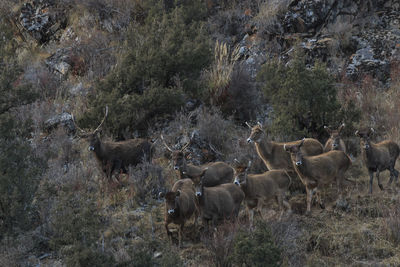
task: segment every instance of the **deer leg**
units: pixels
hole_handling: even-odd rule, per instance
[[[399,173],[394,167],[393,165],[393,170],[395,178],[395,183],[398,184],[398,179]]]
[[[372,194],[373,179],[373,171],[369,170],[370,182],[370,186],[369,193]]]
[[[381,190],[385,190],[384,189],[381,183],[379,175],[380,173],[379,168],[376,173],[377,181],[378,181],[378,185]]]
[[[307,209],[306,214],[309,215],[311,214],[311,204],[314,191],[313,190],[308,188],[309,187],[306,187],[307,195]]]
[[[184,225],[184,221],[182,221],[182,224],[181,222],[180,227],[178,233],[179,237],[178,235],[179,241],[179,248],[182,248],[182,241],[183,233]]]
[[[168,221],[167,219],[165,222],[165,228],[167,233],[168,239],[169,237],[170,242],[172,242],[172,231],[171,233],[168,226],[170,223],[169,219]]]
[[[319,204],[321,209],[325,209],[325,206],[323,202],[322,201],[321,192],[320,190],[316,188],[315,190],[316,192],[317,200]]]

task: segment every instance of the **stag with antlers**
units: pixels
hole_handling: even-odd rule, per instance
[[[179,150],[175,150],[169,147],[166,143],[164,139],[163,135],[161,135],[161,139],[168,151],[172,152],[171,153],[174,166],[174,169],[179,171],[181,179],[188,178],[193,179],[194,177],[198,177],[205,169],[204,179],[203,183],[205,187],[209,187],[214,186],[221,184],[228,183],[232,183],[233,179],[234,169],[226,163],[222,162],[213,162],[205,164],[200,166],[196,166],[192,164],[186,162],[185,149],[191,144],[191,140],[186,144]]]
[[[118,142],[106,141],[102,141],[100,137],[100,132],[103,125],[108,114],[108,106],[106,106],[104,118],[95,130],[91,132],[85,131],[78,127],[74,119],[74,121],[77,128],[81,133],[77,135],[88,140],[89,144],[89,150],[93,152],[107,178],[111,179],[114,172],[116,172],[118,177],[118,173],[127,173],[130,165],[134,166],[144,161],[151,161],[152,155],[154,152],[154,147],[152,143],[146,139],[138,138]]]

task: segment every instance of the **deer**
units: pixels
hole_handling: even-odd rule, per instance
[[[344,173],[348,170],[352,163],[350,158],[342,151],[334,150],[315,156],[306,156],[301,148],[305,143],[305,138],[298,144],[285,144],[284,149],[290,153],[292,163],[295,170],[306,188],[307,196],[307,214],[311,214],[311,204],[314,193],[316,193],[321,209],[325,208],[321,198],[321,194],[320,190],[336,181],[338,193],[342,198],[342,185],[345,179]]]
[[[175,150],[168,146],[165,141],[163,135],[161,135],[161,140],[163,141],[164,145],[171,154],[174,167],[173,166],[174,170],[178,170],[180,175],[180,179],[187,178],[193,179],[195,177],[199,176],[206,169],[203,182],[205,187],[209,187],[214,186],[221,184],[228,183],[232,183],[233,179],[234,169],[226,163],[220,161],[216,162],[208,163],[200,166],[196,166],[192,164],[186,162],[185,152],[186,148],[190,145],[191,141],[186,144],[179,150]]]
[[[207,169],[204,169],[201,174],[193,178],[193,182],[195,187],[196,195],[203,224],[206,228],[207,232],[210,220],[215,227],[220,220],[236,220],[240,210],[240,206],[245,197],[244,192],[239,187],[232,183],[221,184],[213,187],[205,187],[203,182]]]
[[[324,148],[324,152],[327,152],[333,150],[340,150],[345,152],[346,154],[346,147],[344,142],[341,137],[341,135],[342,131],[345,126],[345,124],[343,123],[335,130],[331,130],[328,126],[324,126],[324,128],[326,131],[330,136],[330,137],[326,142]]]
[[[294,169],[291,161],[290,154],[285,151],[284,147],[285,143],[274,142],[269,139],[267,133],[263,129],[262,125],[259,121],[254,127],[250,126],[250,124],[246,122],[246,125],[251,129],[251,133],[247,140],[248,143],[254,143],[258,155],[262,160],[268,169],[268,170],[283,169],[287,171],[292,177],[292,178],[296,177],[296,173]],[[304,154],[309,156],[316,155],[323,153],[323,147],[321,143],[317,140],[312,138],[306,138],[304,142],[304,146],[302,147],[302,151]],[[293,141],[285,144],[297,144],[301,142],[301,140]],[[301,184],[300,182],[297,183]]]
[[[160,192],[159,197],[165,197],[165,227],[167,234],[172,241],[172,234],[169,229],[168,225],[171,223],[177,224],[180,226],[178,232],[179,247],[182,248],[182,240],[184,225],[186,221],[195,215],[194,226],[196,230],[196,224],[199,213],[198,207],[193,181],[190,179],[183,179],[176,181],[169,193],[168,191],[165,195]]]
[[[372,128],[368,129],[358,130],[355,133],[356,136],[360,138],[360,142],[362,155],[364,163],[368,171],[370,178],[369,185],[369,193],[372,194],[373,178],[375,171],[378,183],[379,189],[384,190],[379,177],[380,173],[385,170],[389,170],[390,174],[390,178],[388,182],[387,186],[390,186],[394,177],[397,185],[398,181],[399,172],[395,168],[396,161],[399,155],[400,151],[398,144],[393,141],[389,140],[385,140],[381,142],[377,143],[373,143],[370,139],[373,134],[375,134],[375,130]]]
[[[78,133],[78,137],[86,139],[89,144],[88,150],[93,152],[106,177],[111,180],[113,173],[117,171],[117,177],[120,172],[127,173],[130,165],[134,166],[145,161],[151,161],[155,149],[153,143],[152,143],[146,139],[140,138],[131,139],[117,142],[109,141],[102,141],[100,137],[100,132],[108,114],[108,105],[105,109],[105,114],[102,120],[95,130],[90,132],[84,130],[79,127],[75,121],[74,116],[73,118],[76,128],[82,133]]]
[[[259,174],[248,174],[248,171],[251,166],[251,161],[249,161],[247,166],[245,165],[237,165],[235,169],[235,177],[234,184],[239,185],[245,195],[245,200],[249,213],[249,217],[250,225],[253,226],[254,216],[254,209],[262,216],[261,212],[262,206],[266,204],[267,201],[274,199],[276,200],[281,211],[280,218],[282,217],[285,206],[290,214],[291,212],[291,206],[285,199],[285,194],[289,189],[291,182],[291,178],[286,170],[272,170]]]

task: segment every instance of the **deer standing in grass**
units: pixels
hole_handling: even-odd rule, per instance
[[[284,146],[285,150],[289,152],[293,166],[304,185],[305,185],[307,194],[307,213],[311,214],[311,205],[313,194],[317,192],[317,197],[321,208],[325,208],[321,198],[320,189],[324,188],[336,180],[337,187],[339,196],[342,197],[342,185],[345,179],[344,174],[352,164],[350,159],[343,151],[335,150],[314,156],[305,156],[301,149],[305,142],[305,138],[298,144],[289,144]]]
[[[179,225],[178,235],[179,241],[179,247],[182,247],[182,240],[184,225],[187,220],[191,218],[193,214],[195,215],[194,224],[195,224],[194,228],[196,229],[196,224],[199,213],[197,201],[195,194],[195,190],[193,182],[191,179],[183,179],[176,181],[171,191],[166,193],[165,196],[162,194],[158,195],[161,197],[165,197],[165,226],[167,234],[171,239],[172,235],[170,231],[168,226],[171,222]]]
[[[161,139],[168,151],[172,152],[171,153],[174,166],[174,169],[179,171],[181,179],[186,178],[192,179],[202,174],[203,170],[207,169],[204,174],[203,185],[206,187],[216,186],[217,185],[227,183],[232,183],[233,179],[234,169],[226,163],[222,162],[213,162],[197,166],[186,162],[185,149],[190,145],[190,141],[186,144],[179,150],[175,150],[169,147],[166,143],[164,139],[163,135],[161,135]]]
[[[333,150],[340,150],[346,153],[346,147],[344,142],[341,137],[341,133],[345,125],[343,122],[336,130],[331,130],[328,126],[324,126],[324,128],[330,136],[330,137],[326,142],[324,148],[324,152],[327,152]]]
[[[290,204],[285,199],[285,194],[289,189],[291,178],[285,170],[273,170],[265,172],[261,174],[248,174],[248,171],[251,165],[251,161],[249,161],[248,165],[238,165],[235,169],[235,179],[234,183],[239,186],[245,194],[245,201],[248,208],[250,225],[253,226],[254,216],[254,209],[262,216],[262,208],[269,200],[275,199],[277,202],[281,211],[280,218],[283,214],[284,206],[287,208],[289,213],[291,212]]]
[[[377,143],[371,142],[370,138],[376,131],[372,128],[365,130],[357,130],[355,133],[356,136],[360,137],[361,149],[364,163],[368,170],[370,178],[370,184],[369,193],[372,194],[373,178],[374,171],[376,172],[376,176],[378,183],[379,188],[382,190],[384,189],[381,183],[379,175],[381,171],[388,170],[390,171],[390,178],[388,182],[388,187],[392,182],[394,177],[397,184],[398,180],[399,172],[395,168],[396,161],[399,155],[400,151],[398,144],[390,140],[385,140],[381,142]]]
[[[99,134],[100,134],[101,128],[108,114],[108,108],[106,105],[105,115],[101,122],[95,130],[91,132],[85,131],[78,127],[74,119],[74,121],[77,128],[81,133],[77,136],[88,139],[89,145],[89,150],[93,152],[103,171],[108,179],[111,179],[114,172],[121,173],[127,173],[130,165],[134,166],[144,161],[150,161],[154,152],[154,147],[152,143],[146,139],[138,138],[118,142],[106,141],[102,141]]]
[[[293,183],[295,181],[296,173],[294,169],[291,161],[290,154],[284,150],[284,143],[275,142],[270,140],[266,132],[262,129],[262,125],[258,122],[255,126],[251,127],[246,121],[246,125],[251,129],[250,135],[247,140],[248,143],[254,143],[258,155],[263,161],[269,170],[283,169],[286,170],[293,179]],[[303,145],[301,149],[304,154],[308,156],[317,155],[323,153],[323,147],[321,143],[317,140],[312,138],[306,138]],[[285,144],[292,145],[297,144],[301,142],[300,140],[287,143]],[[301,184],[299,181],[295,184]]]

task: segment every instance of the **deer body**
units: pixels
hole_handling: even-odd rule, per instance
[[[183,179],[176,182],[170,192],[166,193],[165,198],[165,226],[168,237],[169,236],[170,238],[172,234],[169,229],[169,224],[172,223],[176,224],[180,226],[178,231],[179,241],[179,247],[183,246],[182,245],[182,240],[184,225],[187,220],[191,218],[194,213],[195,215],[195,229],[196,227],[196,221],[198,214],[198,207],[192,180],[188,179]]]
[[[255,208],[261,215],[262,206],[272,199],[276,199],[281,210],[281,217],[283,213],[283,207],[286,206],[290,213],[291,209],[290,204],[285,199],[285,194],[288,190],[291,182],[291,178],[285,170],[273,170],[260,174],[247,174],[248,168],[238,167],[235,171],[235,184],[240,186],[245,195],[245,199],[249,212],[249,220],[251,225],[253,225],[254,217],[254,212]]]
[[[290,152],[293,165],[296,171],[306,188],[307,194],[307,213],[311,213],[311,202],[314,193],[318,193],[319,202],[321,207],[324,208],[321,198],[319,190],[335,181],[336,181],[338,189],[338,193],[342,194],[342,184],[345,178],[344,175],[345,173],[351,165],[351,159],[342,151],[335,150],[315,156],[304,156],[300,149],[303,143],[302,142],[297,145],[286,145],[285,149]]]
[[[370,184],[369,193],[372,194],[373,176],[375,171],[379,187],[382,191],[383,189],[379,176],[381,171],[389,170],[390,174],[390,178],[388,182],[388,187],[392,182],[394,177],[398,183],[399,172],[395,168],[396,161],[400,153],[400,149],[397,143],[387,140],[377,143],[370,142],[370,136],[375,132],[371,127],[371,129],[359,131],[356,131],[355,135],[361,138],[361,147],[362,155],[364,163],[368,170],[370,178]]]

